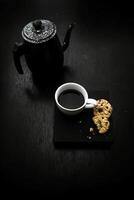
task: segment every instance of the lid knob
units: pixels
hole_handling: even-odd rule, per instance
[[[40,32],[41,31],[43,27],[42,28],[42,24],[41,20],[36,20],[33,22],[33,26],[36,32],[37,31],[38,32],[39,31]]]

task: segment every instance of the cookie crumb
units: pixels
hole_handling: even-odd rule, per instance
[[[91,126],[89,131],[91,132],[95,131],[94,130]]]
[[[93,138],[91,136],[87,136],[87,137],[89,140]]]

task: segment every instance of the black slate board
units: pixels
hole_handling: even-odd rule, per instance
[[[107,133],[105,134],[99,134],[92,120],[92,118],[93,114],[92,109],[86,109],[79,114],[74,116],[69,116],[65,115],[59,111],[56,105],[55,106],[54,127],[54,143],[56,147],[64,147],[62,148],[71,147],[96,147],[100,148],[101,147],[108,147],[112,144],[113,140],[113,128],[112,117],[109,118],[110,122],[110,127]],[[109,92],[107,91],[88,91],[89,97],[91,97],[97,99],[103,98],[108,100],[111,102],[109,98]],[[94,134],[90,132],[90,127],[94,127]]]

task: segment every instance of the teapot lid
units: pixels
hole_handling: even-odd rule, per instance
[[[45,42],[51,39],[56,33],[56,27],[54,23],[48,20],[44,20],[40,19],[42,20],[36,20],[27,24],[23,29],[22,32],[22,36],[27,42],[34,43],[38,43],[36,44],[40,43]]]

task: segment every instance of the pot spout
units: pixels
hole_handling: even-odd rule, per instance
[[[70,41],[71,34],[72,32],[73,27],[74,29],[75,23],[71,23],[73,24],[70,24],[65,36],[62,48],[63,52],[68,48]]]

